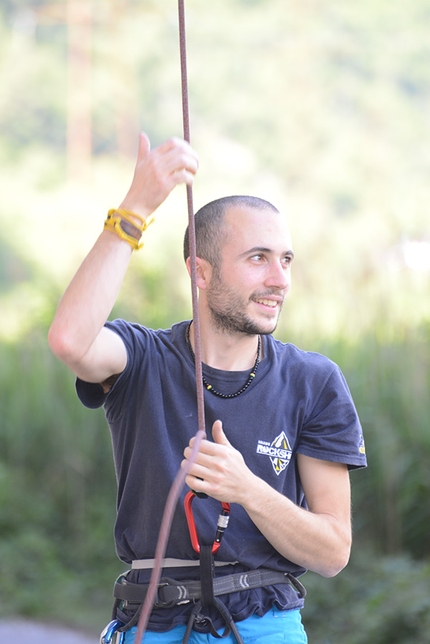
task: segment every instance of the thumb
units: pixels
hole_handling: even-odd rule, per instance
[[[148,154],[150,150],[150,141],[148,136],[145,132],[141,132],[139,135],[138,162],[144,159]]]
[[[226,445],[230,445],[230,444],[223,430],[222,422],[220,420],[216,420],[218,421],[215,421],[212,427],[212,436],[215,443]]]

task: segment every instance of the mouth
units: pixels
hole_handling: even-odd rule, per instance
[[[265,299],[255,299],[254,301],[257,303],[273,309],[277,307],[278,306],[278,302],[273,300]]]
[[[276,297],[270,297],[272,298],[266,297],[256,297],[252,300],[257,304],[273,311],[279,309],[282,305],[282,298]]]

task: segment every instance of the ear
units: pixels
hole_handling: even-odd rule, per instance
[[[212,274],[212,267],[210,263],[206,260],[196,257],[196,267],[197,287],[201,290],[206,290],[210,282]],[[189,256],[186,261],[186,265],[188,272],[191,278],[191,262]]]

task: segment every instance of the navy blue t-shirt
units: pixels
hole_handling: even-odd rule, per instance
[[[93,408],[103,405],[111,433],[118,486],[115,540],[118,557],[128,564],[134,559],[153,559],[165,502],[183,457],[183,450],[198,429],[194,363],[186,342],[187,321],[174,325],[172,329],[155,331],[119,319],[106,325],[121,336],[127,349],[127,366],[106,396],[100,385],[77,381],[77,392],[84,405]],[[284,344],[270,336],[263,336],[263,356],[255,380],[241,395],[231,399],[223,399],[205,391],[206,430],[209,439],[213,422],[220,419],[229,442],[241,452],[249,469],[299,506],[307,507],[297,470],[296,454],[347,464],[349,468],[365,467],[366,463],[361,427],[345,379],[336,364],[320,354],[302,351],[291,344]],[[281,556],[260,532],[240,505],[232,504],[229,524],[216,557],[219,561],[239,561],[236,565],[217,568],[217,575],[263,567],[292,573],[298,576],[306,570]],[[303,602],[289,585],[280,585],[223,596],[223,600],[237,622],[253,613],[264,614],[274,603],[283,610],[301,607]],[[181,559],[198,559],[191,545],[183,507],[184,490],[173,520],[166,556]],[[220,510],[219,501],[194,499],[193,511],[201,543],[212,543]],[[202,365],[206,379],[222,393],[236,392],[246,381],[250,372],[225,372]],[[152,611],[149,629],[162,631],[188,620],[190,605]],[[165,575],[178,579],[198,578],[198,569],[164,570]],[[151,571],[134,571],[133,581],[147,582]]]

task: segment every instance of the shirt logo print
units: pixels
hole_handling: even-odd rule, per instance
[[[259,440],[257,446],[256,452],[270,457],[274,471],[278,475],[285,470],[289,463],[291,458],[292,452],[288,439],[284,431],[283,431],[270,443],[266,441]]]

